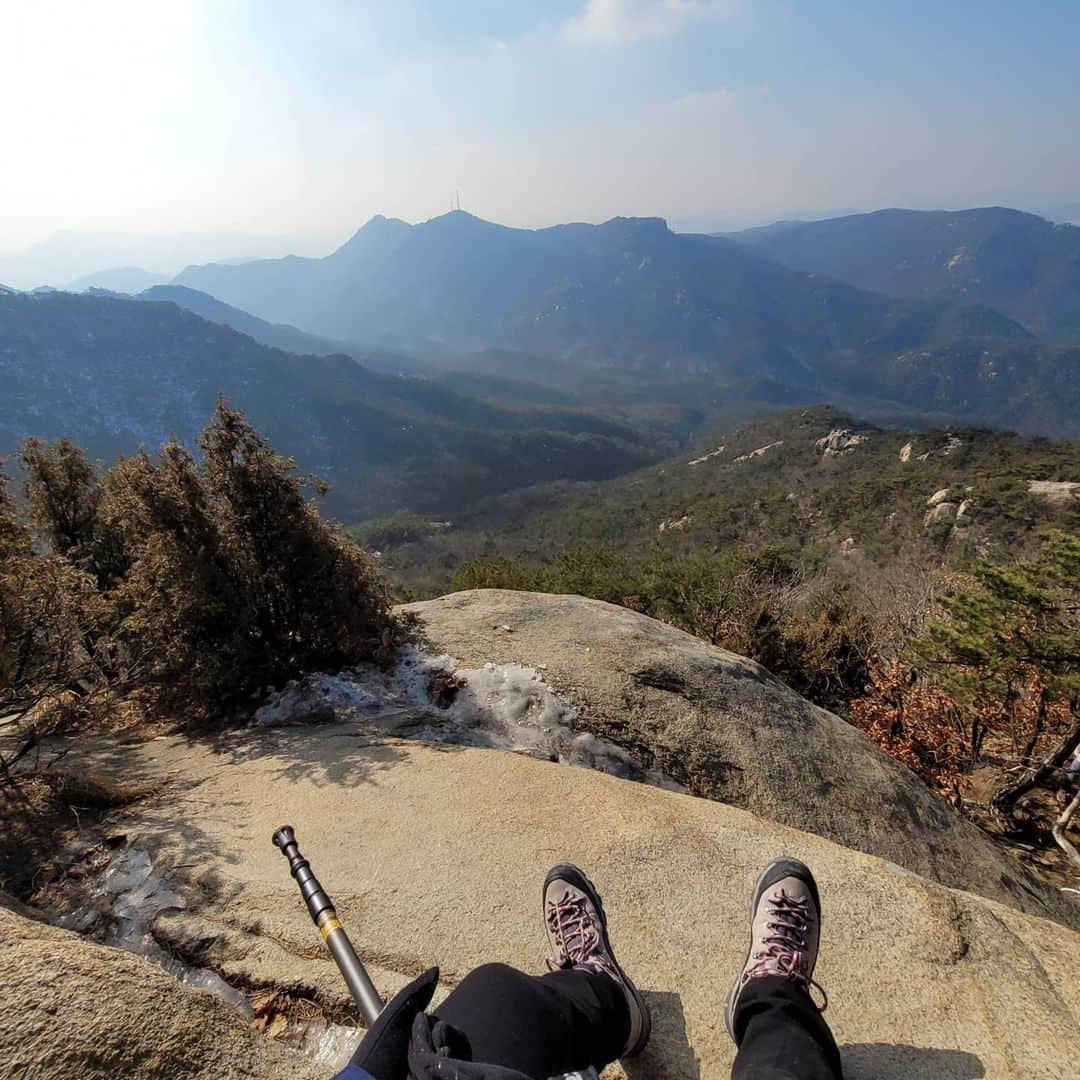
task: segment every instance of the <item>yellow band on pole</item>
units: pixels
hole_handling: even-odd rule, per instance
[[[342,926],[339,920],[335,917],[331,917],[320,923],[319,929],[324,941],[327,941],[331,933],[335,930],[341,930]]]

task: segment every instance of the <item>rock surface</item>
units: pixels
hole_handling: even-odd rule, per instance
[[[867,435],[858,433],[846,428],[836,428],[815,442],[816,449],[826,457],[838,457],[852,452],[859,446],[869,441]],[[903,456],[900,460],[906,460]]]
[[[1028,490],[1031,495],[1042,499],[1056,508],[1066,508],[1075,504],[1080,498],[1080,482],[1030,480],[1028,484]]]
[[[631,1078],[727,1078],[734,1052],[722,1020],[723,996],[746,951],[746,899],[761,865],[783,852],[804,858],[819,876],[825,916],[818,977],[830,995],[828,1018],[842,1048],[847,1080],[1074,1077],[1080,986],[1075,970],[1080,934],[965,892],[950,890],[874,858],[717,803],[499,751],[441,748],[390,740],[373,743],[355,724],[246,732],[209,744],[174,737],[129,744],[104,740],[82,754],[87,765],[154,783],[155,795],[118,813],[105,827],[153,856],[153,867],[184,894],[186,910],[156,920],[157,936],[242,985],[279,984],[318,1001],[344,1003],[345,993],[269,835],[288,820],[380,989],[388,994],[428,964],[438,963],[449,987],[480,963],[499,960],[533,972],[543,970],[544,933],[539,911],[541,881],[548,866],[568,858],[587,868],[603,893],[620,962],[641,983],[654,1013],[654,1035],[646,1054],[626,1068]],[[145,964],[42,927],[40,944],[25,945],[22,925],[4,934],[4,957],[18,957],[17,980],[6,978],[5,1053],[39,1054],[38,1076],[95,1075],[94,1053],[124,1076],[280,1076],[281,1053],[258,1051],[213,1002],[177,991]],[[74,1061],[80,1045],[91,1072],[49,1067],[48,1024]],[[151,1056],[129,1072],[124,1066],[142,1052]],[[299,1061],[291,1076],[312,1075]]]
[[[4,1019],[0,1027],[0,1071],[6,1077],[36,1080],[47,1078],[225,1078],[277,1078],[297,1080],[324,1078],[326,1072],[297,1054],[254,1035],[235,1012],[208,994],[187,990],[160,969],[136,957],[24,917],[4,905],[0,907],[0,1004]]]
[[[942,883],[975,891],[1028,911],[1080,924],[1080,907],[1034,877],[863,735],[839,718],[806,702],[755,663],[627,609],[584,598],[477,589],[406,607],[421,619],[431,645],[468,665],[524,662],[543,668],[545,680],[577,708],[580,727],[629,751],[647,767],[664,773],[696,795],[744,807],[761,816],[885,858]],[[494,628],[512,626],[509,636]]]
[[[926,513],[924,517],[924,527],[945,522],[953,521],[958,512],[958,504],[948,501],[943,501],[935,504]]]

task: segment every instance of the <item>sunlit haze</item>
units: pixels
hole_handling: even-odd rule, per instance
[[[528,226],[629,215],[661,215],[680,228],[722,229],[786,217],[899,205],[925,208],[1000,203],[1065,215],[1080,197],[1080,88],[1075,69],[1080,7],[1072,2],[855,3],[850,0],[552,0],[528,5],[497,0],[291,3],[199,0],[9,3],[0,37],[0,92],[5,103],[0,209],[0,252],[11,253],[64,230],[160,236],[209,235],[208,256],[328,252],[375,212],[419,221],[445,211],[460,190],[462,207],[491,220]]]

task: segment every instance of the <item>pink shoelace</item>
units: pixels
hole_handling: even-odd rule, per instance
[[[607,970],[607,966],[596,953],[601,943],[601,935],[593,917],[589,913],[585,897],[576,897],[568,891],[560,901],[548,905],[545,915],[548,926],[564,959],[548,958],[547,963],[551,971],[572,966],[593,966]]]
[[[810,975],[805,932],[813,915],[809,902],[794,900],[781,888],[778,893],[765,898],[771,918],[765,923],[769,933],[763,938],[765,949],[751,954],[751,959],[756,962],[745,971],[742,978],[743,985],[754,978],[772,975],[782,975],[801,983],[808,989],[816,988],[822,996],[821,1012],[826,1009],[828,1001],[826,992]]]

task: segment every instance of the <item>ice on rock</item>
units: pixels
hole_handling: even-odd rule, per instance
[[[186,901],[154,871],[152,857],[148,851],[130,848],[112,856],[102,873],[89,881],[87,888],[78,898],[74,908],[56,920],[58,925],[84,933],[89,933],[105,943],[143,957],[161,967],[182,983],[193,988],[210,992],[233,1007],[249,1020],[254,1015],[246,996],[210,970],[191,967],[182,963],[159,945],[151,930],[154,919],[164,911],[187,908]]]
[[[561,698],[544,680],[537,668],[519,664],[487,664],[475,669],[461,668],[448,655],[434,655],[417,646],[406,646],[395,666],[388,670],[365,664],[334,676],[316,675],[290,684],[270,696],[251,718],[253,727],[302,723],[331,709],[335,720],[367,722],[375,730],[435,742],[503,749],[608,772],[618,776],[680,790],[680,786],[662,774],[648,769],[623,749],[577,730],[580,716],[572,705]],[[440,707],[432,698],[432,684],[450,679],[457,685],[448,706]]]

